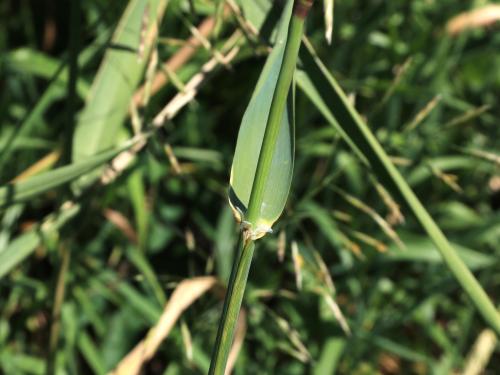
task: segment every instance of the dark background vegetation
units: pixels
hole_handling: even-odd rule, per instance
[[[9,268],[0,280],[0,371],[6,374],[43,374],[47,356],[54,355],[57,374],[101,373],[113,369],[156,322],[177,283],[184,279],[209,274],[226,281],[237,231],[226,198],[230,166],[239,124],[265,59],[264,39],[258,44],[246,40],[229,68],[221,68],[206,81],[196,98],[149,140],[148,145],[111,185],[94,185],[78,198],[82,210],[58,229],[51,230],[26,258]],[[297,90],[297,139],[295,175],[287,208],[272,234],[258,243],[244,304],[248,326],[234,374],[320,374],[339,373],[348,374],[460,374],[473,345],[485,325],[407,209],[401,206],[404,222],[393,219],[398,209],[384,201],[369,172],[301,91]],[[325,43],[322,3],[318,1],[307,24],[307,33],[322,59],[354,102],[418,196],[462,255],[489,295],[498,300],[500,236],[500,137],[498,96],[500,92],[500,34],[495,23],[450,36],[445,27],[449,19],[485,1],[368,1],[336,1],[333,45]],[[70,2],[50,0],[17,1],[5,0],[0,3],[0,181],[3,186],[56,149],[63,154],[49,169],[68,164],[74,121],[86,98],[78,94],[74,111],[69,113],[64,85],[28,129],[19,131],[37,104],[59,65],[69,60]],[[144,371],[153,374],[197,374],[206,372],[222,306],[222,293],[206,293],[186,311]],[[73,195],[66,184],[25,201],[0,207],[0,258],[3,262],[26,246],[14,241],[33,228]],[[189,27],[216,13],[214,1],[171,0],[166,12],[157,48],[160,62],[168,60],[190,36]],[[81,51],[115,28],[128,1],[91,1],[81,2],[79,47]],[[186,83],[239,26],[231,14],[208,37],[214,49],[200,48],[176,73],[179,82]],[[49,346],[55,291],[63,259],[70,254],[64,277],[65,295],[61,305],[59,341],[54,351]],[[162,88],[140,112],[147,124],[180,89],[171,83]],[[106,46],[102,41],[96,53],[78,70],[78,81],[89,86],[95,77]],[[353,332],[346,337],[325,301],[325,293],[335,299]],[[297,289],[292,249],[296,244],[301,258],[302,291]],[[485,374],[499,373],[500,363],[497,347],[485,366]],[[177,174],[162,148],[170,144],[183,172]],[[437,106],[419,122],[413,122],[433,98]],[[285,260],[278,260],[279,238],[285,238]],[[131,138],[132,130],[128,119],[120,138]],[[110,211],[128,225],[123,227],[110,220]],[[336,292],[325,286],[331,276]]]

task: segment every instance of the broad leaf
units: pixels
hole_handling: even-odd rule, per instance
[[[281,19],[275,45],[265,64],[250,102],[245,112],[240,128],[231,172],[229,200],[238,220],[242,221],[247,210],[268,116],[283,58],[293,0],[289,1]],[[271,169],[267,183],[264,189],[264,197],[260,212],[259,218],[255,224],[256,228],[264,228],[269,229],[282,213],[287,199],[293,174],[294,154],[294,120],[293,116],[294,108],[293,88],[288,96],[287,107],[283,116],[279,135],[273,156]]]
[[[78,121],[73,140],[73,160],[78,161],[110,148],[117,143],[117,136],[128,112],[132,96],[140,80],[148,59],[149,52],[155,39],[156,32],[167,3],[167,0],[131,0],[128,5],[112,38],[111,45],[106,54],[92,85],[91,91]]]

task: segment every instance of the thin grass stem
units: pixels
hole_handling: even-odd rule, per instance
[[[309,0],[295,0],[294,9],[290,23],[282,63],[273,97],[258,161],[249,201],[246,219],[250,226],[242,231],[239,241],[237,254],[234,261],[225,299],[223,311],[212,356],[209,375],[224,375],[228,355],[231,347],[253,255],[255,244],[252,234],[252,224],[258,220],[260,213],[264,195],[264,190],[269,174],[288,94],[295,70],[305,19],[313,1]]]
[[[236,325],[243,297],[254,250],[254,241],[244,241],[241,233],[237,247],[237,253],[234,260],[225,298],[223,310],[212,357],[209,374],[224,374],[226,364],[233,339]]]
[[[66,278],[68,272],[70,260],[70,250],[64,245],[62,246],[61,263],[56,284],[54,295],[54,302],[52,310],[47,360],[45,374],[50,375],[55,374],[55,365],[60,329],[60,323],[62,306],[64,301]]]

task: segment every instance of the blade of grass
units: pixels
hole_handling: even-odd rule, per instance
[[[62,256],[54,294],[54,300],[51,317],[50,333],[49,338],[48,353],[46,369],[46,374],[49,375],[55,373],[56,367],[56,359],[61,323],[61,313],[66,287],[66,279],[70,262],[71,252],[63,243],[62,248]]]
[[[401,251],[394,246],[390,246],[387,254],[384,260],[391,261],[404,261],[417,262],[442,263],[442,257],[435,251],[435,247],[430,239],[424,236],[419,236],[402,233],[402,238],[406,246],[406,251]],[[470,270],[478,270],[482,268],[493,267],[496,263],[495,257],[481,253],[475,250],[453,243],[451,244],[458,255]]]
[[[6,64],[19,74],[28,74],[45,79],[49,80],[50,83],[61,88],[68,84],[70,72],[68,74],[68,70],[67,66],[68,62],[64,60],[61,62],[56,59],[49,56],[42,52],[26,48],[21,48],[9,53],[6,57]],[[77,94],[83,98],[89,92],[89,86],[87,82],[82,79],[77,80]]]
[[[427,211],[403,177],[390,160],[383,148],[347,98],[345,94],[336,81],[316,55],[310,43],[304,39],[305,47],[301,51],[301,57],[305,70],[323,98],[324,102],[329,104],[329,108],[334,108],[332,115],[337,119],[337,123],[343,128],[345,133],[361,150],[379,178],[388,183],[403,199],[410,208],[441,254],[448,267],[488,324],[500,335],[500,315],[484,290],[450,244],[443,233]]]
[[[0,187],[0,208],[11,204],[15,202],[23,201],[28,199],[73,180],[107,162],[122,151],[129,148],[133,143],[129,143],[122,147],[96,155],[85,160],[58,168],[32,177],[26,180],[22,180],[18,182],[8,184]]]
[[[244,114],[238,135],[238,139],[231,169],[230,188],[230,202],[236,217],[240,220],[250,221],[244,217],[247,213],[253,185],[256,175],[259,153],[263,147],[263,140],[265,136],[267,120],[270,115],[270,109],[274,91],[277,85],[276,80],[279,74],[283,58],[288,23],[281,21],[274,49],[269,56],[264,67],[249,104]],[[258,222],[251,222],[256,227],[262,226],[269,229],[281,214],[286,202],[293,174],[294,154],[294,140],[293,93],[287,95],[288,105],[277,130],[276,147],[271,156],[272,160],[269,173],[273,176],[262,188],[263,192],[262,205]]]
[[[88,365],[92,370],[96,374],[106,374],[106,370],[103,359],[101,358],[101,354],[99,350],[92,340],[90,336],[87,332],[83,331],[84,332],[79,332],[78,341],[77,345]]]
[[[67,122],[62,135],[63,144],[62,151],[62,159],[64,163],[69,163],[71,159],[71,142],[69,142],[72,136],[76,121],[75,121],[77,106],[77,85],[79,72],[78,61],[78,57],[80,46],[80,42],[81,28],[80,24],[81,14],[81,5],[78,1],[71,4],[70,11],[70,21],[69,46],[69,70],[66,101],[66,120]]]
[[[167,337],[177,321],[184,311],[200,297],[209,290],[218,284],[214,277],[198,277],[200,278],[187,279],[178,284],[169,301],[165,307],[161,316],[156,324],[150,329],[145,338],[138,343],[118,364],[110,374],[120,375],[131,374],[139,374],[143,364],[153,357],[163,340]]]
[[[24,259],[27,257],[42,243],[45,232],[56,230],[67,222],[78,213],[80,207],[77,205],[71,205],[68,207],[63,207],[59,213],[50,216],[43,222],[32,229],[16,238],[4,249],[0,253],[0,279],[2,278]]]
[[[78,121],[73,139],[73,145],[72,156],[74,161],[93,155],[111,147],[116,144],[119,130],[128,113],[130,102],[147,63],[147,58],[156,38],[159,24],[169,0],[130,0],[111,41],[113,47],[108,50],[100,67],[92,86],[90,94]],[[145,19],[148,21],[146,25],[142,25]]]

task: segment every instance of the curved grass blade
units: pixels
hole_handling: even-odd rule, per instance
[[[56,187],[73,180],[91,171],[109,161],[120,152],[130,147],[133,144],[129,142],[126,146],[98,154],[83,161],[64,166],[32,177],[26,180],[8,184],[0,187],[0,208],[15,203],[26,200]]]
[[[337,121],[331,125],[341,127],[345,131],[340,134],[350,139],[350,144],[354,143],[363,154],[376,174],[380,178],[398,194],[412,211],[437,248],[448,267],[488,324],[500,335],[500,315],[492,302],[477,280],[449,242],[446,237],[417,197],[406,181],[391,161],[383,148],[356,110],[349,102],[345,94],[336,81],[316,55],[310,43],[305,40],[305,48],[301,49],[300,57],[304,65],[304,69],[321,97],[323,102],[328,104],[333,109],[330,116],[325,116],[327,120],[333,116]]]
[[[420,236],[409,233],[403,233],[401,237],[406,246],[406,251],[401,251],[394,245],[390,246],[386,256],[384,256],[384,260],[398,262],[424,262],[436,264],[440,264],[444,261],[435,250],[435,247],[431,240],[424,236]],[[495,266],[497,261],[494,256],[488,255],[472,249],[457,244],[451,243],[458,255],[471,270],[478,270],[484,268]]]
[[[60,69],[61,62],[58,60],[42,52],[27,48],[20,48],[7,54],[6,61],[10,68],[22,74],[27,74],[49,80],[54,76],[54,84],[64,89],[68,80],[68,69],[62,69],[60,74],[57,74]],[[86,81],[80,78],[77,83],[78,94],[83,98],[89,92],[89,86]]]
[[[238,221],[244,221],[249,202],[257,165],[272,101],[283,59],[292,7],[290,1],[281,19],[278,33],[274,47],[266,62],[248,106],[243,117],[239,132],[235,153],[231,170],[229,200]],[[264,196],[258,219],[252,225],[264,234],[269,231],[284,209],[290,188],[293,172],[295,139],[294,128],[294,93],[291,89],[287,99],[287,106],[282,118],[276,146],[273,154],[271,169],[267,182],[264,188]]]

